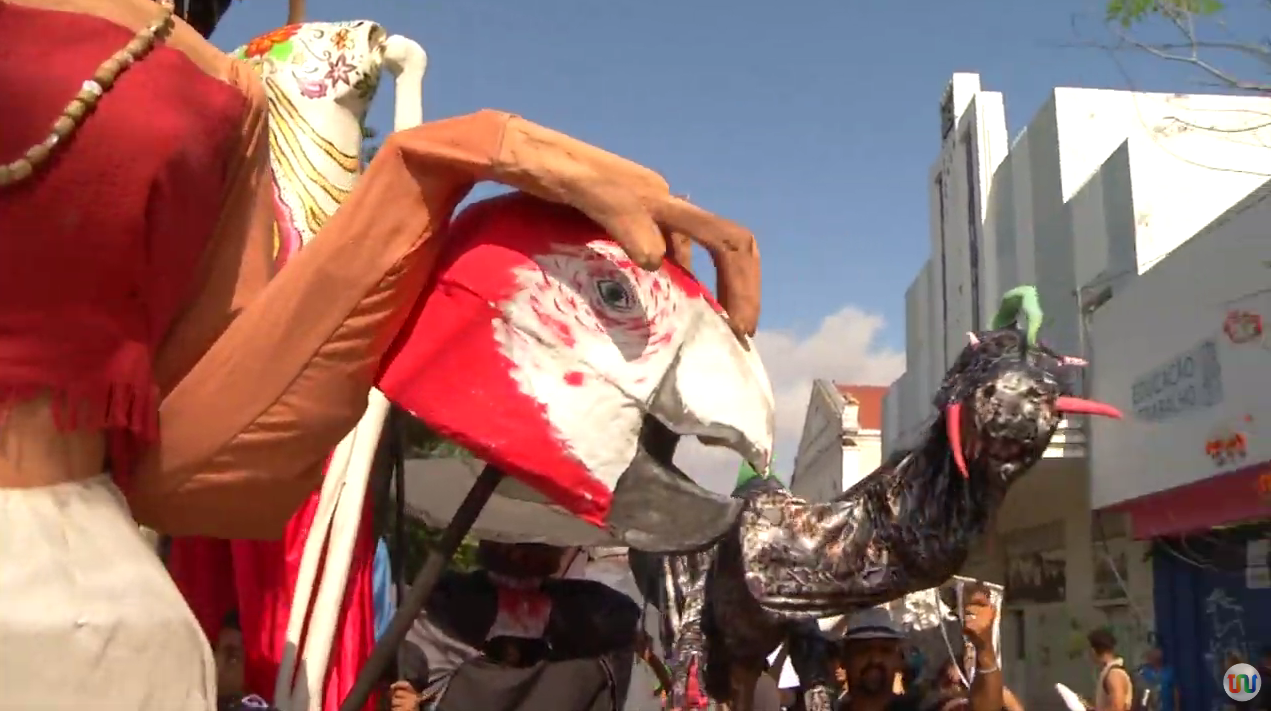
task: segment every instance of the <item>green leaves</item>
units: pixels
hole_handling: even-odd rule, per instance
[[[412,459],[473,458],[472,453],[434,432],[423,422],[399,409],[394,417],[402,437],[406,458]],[[406,579],[411,580],[421,567],[428,554],[440,543],[442,531],[428,526],[407,515],[403,522],[404,550],[393,554],[400,555]],[[476,539],[466,537],[450,562],[450,568],[461,571],[469,571],[476,567]],[[395,515],[391,513],[385,531],[392,531],[395,523],[392,519]]]
[[[422,566],[427,557],[439,545],[443,530],[431,528],[408,516],[404,522],[405,554],[402,562],[406,581],[412,580]],[[450,569],[465,572],[475,569],[477,565],[476,554],[477,540],[470,538],[464,538],[450,564]]]
[[[1225,6],[1221,0],[1109,0],[1106,9],[1106,20],[1128,28],[1153,16],[1177,17],[1183,15],[1192,15],[1207,16],[1221,12]]]

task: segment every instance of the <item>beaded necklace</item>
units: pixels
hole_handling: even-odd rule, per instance
[[[171,32],[174,23],[171,9],[165,4],[165,10],[151,25],[139,31],[129,43],[100,65],[91,79],[84,82],[80,90],[53,123],[48,136],[41,142],[31,147],[18,159],[0,166],[0,188],[17,183],[29,177],[48,160],[54,149],[72,135],[87,115],[93,111],[104,92],[109,90],[121,74],[130,66],[153,50],[157,43]]]

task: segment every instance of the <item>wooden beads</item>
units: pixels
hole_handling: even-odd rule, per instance
[[[80,90],[67,105],[60,116],[54,120],[48,136],[41,142],[31,147],[18,159],[0,166],[0,189],[29,178],[37,169],[46,162],[56,148],[72,135],[87,115],[91,113],[104,93],[111,88],[118,78],[127,68],[153,50],[158,41],[169,33],[174,25],[171,10],[167,8],[154,23],[137,33],[127,45],[101,64],[90,80],[84,82]]]

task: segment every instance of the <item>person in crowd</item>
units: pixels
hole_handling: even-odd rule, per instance
[[[230,709],[245,696],[245,655],[243,638],[237,612],[230,612],[222,621],[213,649],[217,674],[218,708]]]
[[[250,709],[272,709],[260,696],[245,694],[245,656],[242,632],[237,613],[232,611],[223,619],[213,650],[217,673],[218,711],[246,711]]]
[[[843,661],[849,693],[839,705],[838,711],[921,711],[923,707],[919,694],[898,695],[893,686],[896,675],[903,670],[904,662],[902,647],[904,636],[896,626],[886,609],[872,608],[852,616],[843,639]],[[964,619],[964,635],[975,646],[977,671],[964,707],[969,711],[1000,711],[1003,707],[1003,688],[999,664],[992,643],[992,633],[996,612],[986,590],[977,590],[967,596]]]
[[[669,690],[674,683],[669,669],[660,656],[655,653],[653,639],[643,629],[637,632],[636,645],[636,655],[650,670],[657,680],[658,684],[654,691],[654,695],[660,697],[665,701]]]
[[[392,575],[392,569],[387,542],[381,537],[376,542],[371,574],[375,639],[378,640],[385,632],[396,610],[395,590]]]
[[[770,667],[766,662],[764,672],[759,676],[753,698],[753,711],[782,711],[782,697],[777,678],[773,675]]]
[[[1258,670],[1263,686],[1254,700],[1254,708],[1258,711],[1271,711],[1271,692],[1267,691],[1265,686],[1271,678],[1271,644],[1265,644],[1259,651],[1258,663],[1255,665]]]
[[[923,677],[923,671],[926,665],[926,657],[922,650],[916,645],[910,645],[905,652],[905,662],[902,681],[907,689],[915,689]]]
[[[930,680],[923,706],[930,711],[954,711],[968,708],[970,701],[958,663],[950,657],[938,667],[934,678]],[[1024,707],[1007,686],[1003,685],[1002,689],[1003,699],[1003,711],[1024,711]]]
[[[901,644],[905,636],[895,625],[888,611],[883,608],[872,608],[852,615],[844,634],[840,649],[847,693],[840,697],[837,711],[918,711],[917,699],[896,696],[892,682],[902,663]]]
[[[956,659],[949,658],[937,667],[936,674],[930,682],[930,687],[928,693],[929,697],[939,700],[946,700],[956,696],[965,696],[965,687]]]
[[[389,705],[390,711],[431,711],[434,699],[428,694],[422,693],[417,687],[423,687],[427,685],[405,679],[401,679],[391,685],[389,695]]]
[[[840,652],[833,657],[831,661],[831,674],[837,689],[835,700],[836,706],[843,706],[848,695],[849,689],[847,682],[847,674],[843,659],[844,659],[844,654],[840,645]]]
[[[1131,678],[1125,667],[1124,659],[1118,655],[1116,650],[1117,640],[1111,631],[1100,628],[1089,633],[1087,638],[1092,656],[1098,672],[1095,698],[1094,711],[1129,711],[1132,704],[1134,690]]]
[[[1179,690],[1177,686],[1174,670],[1165,663],[1163,651],[1158,647],[1153,647],[1146,652],[1144,662],[1137,672],[1138,682],[1144,687],[1133,692],[1143,701],[1140,705],[1146,711],[1180,711]]]
[[[482,541],[478,548],[479,569],[469,573],[447,572],[438,584],[403,648],[401,678],[392,688],[391,699],[394,711],[413,711],[435,707],[436,711],[609,711],[624,705],[636,649],[641,609],[631,598],[597,581],[556,577],[568,550],[540,544],[505,544]]]

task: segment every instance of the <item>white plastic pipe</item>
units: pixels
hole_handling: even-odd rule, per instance
[[[344,485],[340,492],[328,539],[326,556],[305,638],[300,664],[303,671],[302,679],[294,681],[291,702],[292,709],[308,708],[312,711],[320,711],[324,695],[325,679],[335,632],[338,626],[357,536],[364,511],[364,503],[373,463],[389,408],[389,401],[377,390],[371,390],[368,407],[355,430],[352,451]]]
[[[328,465],[315,514],[304,546],[295,589],[289,613],[285,647],[275,686],[275,706],[284,711],[292,709],[291,696],[301,638],[308,618],[307,613],[315,587],[318,566],[325,548],[338,500],[345,484],[357,431],[356,426],[337,446]]]
[[[389,407],[387,399],[377,390],[371,391],[367,409],[356,428],[340,443],[329,467],[320,496],[319,509],[305,545],[287,630],[287,646],[275,687],[275,704],[279,709],[321,711],[327,667],[341,611],[372,466]],[[422,85],[427,66],[427,54],[418,43],[397,34],[386,39],[383,48],[383,65],[396,76],[394,130],[402,130],[423,124]],[[317,567],[325,552],[321,578],[315,582]],[[297,680],[297,653],[303,673]],[[301,634],[305,641],[300,649]]]
[[[395,97],[394,130],[402,130],[423,124],[422,85],[426,73],[428,61],[427,55],[422,46],[413,40],[400,35],[392,35],[385,40],[383,48],[383,64],[395,77]]]

